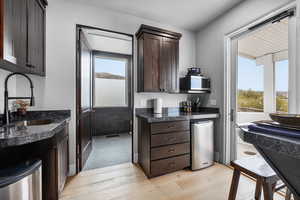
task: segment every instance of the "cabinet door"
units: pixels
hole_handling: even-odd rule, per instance
[[[143,73],[144,92],[159,92],[161,91],[160,84],[160,57],[161,45],[162,37],[149,34],[144,34],[144,40],[143,53],[144,60]]]
[[[28,43],[27,63],[27,67],[31,68],[32,73],[35,73],[41,75],[45,75],[44,63],[45,57],[44,51],[45,43],[45,32],[44,34],[45,26],[44,16],[45,12],[44,8],[42,5],[39,0],[27,0],[28,4],[28,39],[27,43]]]
[[[3,54],[2,55],[3,59],[12,63],[17,64],[21,66],[25,66],[26,62],[26,55],[27,43],[26,45],[27,38],[27,34],[26,11],[27,13],[26,6],[26,1],[14,0],[4,0],[4,21],[3,25],[4,33],[3,37],[4,37],[3,45],[1,49]]]
[[[57,153],[57,157],[58,179],[58,192],[61,193],[63,189],[67,178],[68,172],[68,137],[65,137],[65,138],[58,142]]]
[[[17,0],[12,0],[14,9],[13,12],[13,20],[14,18],[13,29],[14,49],[14,53],[16,60],[16,65],[17,63],[20,67],[24,67],[26,66],[26,62],[27,54],[26,55],[27,49],[27,21],[26,17],[27,17],[26,1],[22,0],[23,1]]]
[[[163,91],[170,92],[178,92],[178,57],[179,57],[178,53],[179,41],[174,39],[166,38],[164,37],[162,41],[161,58],[161,66],[160,64],[161,70],[161,88],[163,88]]]

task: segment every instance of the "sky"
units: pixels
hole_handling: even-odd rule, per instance
[[[106,59],[100,58],[96,58],[95,61],[95,72],[105,72],[117,75],[125,76],[126,72],[125,74],[126,66],[126,62],[124,61],[118,60]]]
[[[256,91],[263,91],[264,84],[263,81],[263,66],[256,66],[256,64],[255,60],[250,59],[239,56],[238,59],[238,89],[248,90],[249,89]],[[286,60],[284,61],[276,62],[275,67],[275,83],[276,91],[288,91],[288,61]]]

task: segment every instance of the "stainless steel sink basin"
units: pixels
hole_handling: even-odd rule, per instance
[[[16,126],[34,126],[43,125],[47,125],[53,123],[53,120],[52,120],[46,119],[48,120],[36,120],[24,121],[18,122],[17,121]]]

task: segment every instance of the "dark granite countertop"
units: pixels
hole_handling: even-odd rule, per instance
[[[300,139],[290,137],[275,135],[268,134],[251,131],[246,127],[248,126],[243,126],[242,128],[241,126],[242,132],[240,132],[240,136],[244,141],[255,145],[262,148],[277,152],[278,153],[284,154],[295,158],[300,159]]]
[[[153,109],[137,108],[136,111],[136,116],[140,118],[146,119],[149,123],[161,122],[174,121],[190,120],[205,119],[214,119],[219,117],[219,109],[217,108],[200,108],[198,111],[189,113],[180,111],[180,108],[164,108],[162,114],[154,114],[152,110]]]
[[[14,119],[15,121],[9,126],[0,126],[0,148],[2,148],[22,145],[31,143],[46,139],[53,137],[56,133],[60,132],[68,123],[70,119],[70,110],[58,110],[54,111],[29,111],[25,117],[18,117]],[[34,125],[22,126],[18,125],[18,121],[29,121],[32,120],[51,120],[51,123],[44,125]]]
[[[244,141],[253,144],[254,146],[280,178],[296,197],[300,199],[300,180],[299,182],[300,174],[299,170],[300,160],[300,139],[292,137],[276,134],[268,133],[264,133],[256,131],[249,130],[247,125],[241,127],[240,136]]]

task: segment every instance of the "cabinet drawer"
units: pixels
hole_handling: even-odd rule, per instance
[[[190,152],[190,143],[184,143],[182,144],[170,145],[161,147],[153,148],[151,150],[151,160],[156,160],[164,158],[166,158],[179,155],[185,154]]]
[[[151,147],[155,147],[165,145],[175,144],[180,143],[189,142],[190,140],[190,132],[188,131],[183,131],[181,132],[166,133],[162,134],[151,135]]]
[[[179,170],[183,169],[190,166],[190,155],[188,154],[184,155],[175,157],[151,162],[151,175],[152,177],[161,175]]]
[[[191,128],[190,127],[189,121],[173,121],[175,122],[170,122],[156,123],[152,123],[151,126],[151,133],[154,134],[170,132],[177,131],[187,131]]]

